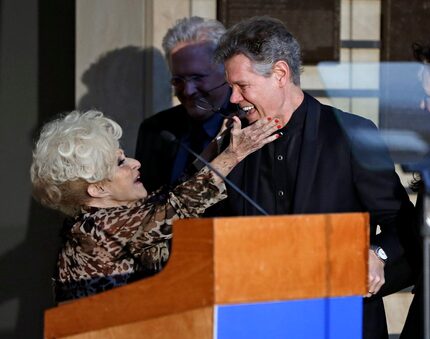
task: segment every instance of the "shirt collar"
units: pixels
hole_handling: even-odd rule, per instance
[[[307,98],[305,94],[302,102],[293,113],[290,119],[287,124],[286,124],[282,130],[287,131],[289,132],[287,133],[291,133],[294,131],[300,131],[304,125],[305,118],[307,110]]]

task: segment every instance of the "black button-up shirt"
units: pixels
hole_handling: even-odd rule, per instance
[[[307,109],[306,96],[302,103],[294,112],[290,120],[283,128],[279,130],[283,135],[277,140],[267,145],[261,149],[260,164],[253,164],[259,167],[260,173],[258,177],[257,190],[257,202],[270,214],[289,214],[292,210],[292,201],[294,194],[296,180],[305,121]]]

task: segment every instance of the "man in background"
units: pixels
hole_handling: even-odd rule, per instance
[[[162,111],[143,121],[139,129],[135,158],[142,163],[142,180],[150,192],[164,185],[175,184],[189,170],[194,159],[189,153],[177,144],[163,138],[162,131],[167,131],[175,136],[177,140],[190,148],[197,153],[201,152],[217,134],[220,129],[225,116],[229,115],[236,106],[229,103],[230,90],[225,80],[224,68],[222,63],[214,63],[213,56],[219,40],[225,31],[224,27],[219,21],[194,17],[181,19],[171,28],[167,32],[163,39],[162,45],[171,73],[171,83],[176,96],[180,102],[178,106]]]

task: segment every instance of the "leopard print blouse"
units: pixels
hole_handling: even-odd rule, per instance
[[[160,271],[168,259],[170,239],[172,238],[172,224],[176,219],[195,217],[204,212],[208,208],[226,197],[226,189],[223,183],[217,186],[214,182],[213,173],[204,168],[194,176],[164,195],[159,190],[146,199],[138,201],[131,206],[126,206],[107,208],[84,207],[82,213],[74,218],[65,233],[65,242],[60,252],[57,267],[57,275],[54,280],[56,298],[57,302],[81,297],[107,290],[113,287],[122,285],[147,275]]]

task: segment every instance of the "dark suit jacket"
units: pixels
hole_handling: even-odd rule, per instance
[[[399,244],[398,230],[412,226],[413,218],[413,206],[394,169],[393,163],[375,125],[371,121],[358,116],[343,112],[332,107],[321,104],[306,93],[308,101],[304,132],[293,199],[292,214],[350,212],[369,211],[371,219],[371,243],[379,245],[387,252],[390,261],[394,261],[402,256],[403,248]],[[249,156],[232,171],[229,178],[253,198],[257,199],[259,166],[261,152],[257,151]],[[231,215],[258,215],[257,211],[234,191],[229,188],[227,201],[222,202],[222,207],[218,207],[218,214]],[[376,236],[377,224],[383,232]]]
[[[178,143],[167,140],[161,136],[161,131],[167,131],[174,135],[179,142],[183,137],[193,134],[192,128],[196,128],[196,121],[193,121],[189,116],[183,105],[179,105],[160,112],[146,119],[141,123],[138,134],[136,149],[135,158],[141,162],[142,166],[140,170],[143,183],[149,191],[154,191],[162,186],[170,184],[173,170],[175,165],[175,161],[179,151],[179,147]],[[202,123],[200,127],[205,129],[205,140],[200,140],[202,147],[211,141],[211,134],[214,137],[221,127],[222,121],[222,116],[231,114],[237,110],[236,105],[231,104],[227,98],[223,106],[210,118]],[[194,173],[197,169],[194,165],[189,165],[185,171],[186,173],[179,181]],[[187,146],[199,153],[200,151],[195,148],[191,145]],[[189,159],[192,163],[193,157]],[[195,145],[197,149],[199,145]]]
[[[292,201],[292,214],[354,212],[370,212],[370,243],[380,245],[390,257],[386,267],[386,283],[378,294],[364,302],[363,339],[380,339],[388,336],[383,305],[381,296],[392,293],[412,283],[409,265],[405,269],[397,264],[404,261],[404,251],[408,246],[411,251],[416,243],[410,230],[414,227],[415,222],[412,204],[395,171],[393,163],[375,125],[370,121],[361,117],[340,111],[332,107],[321,104],[316,100],[306,94],[307,107],[296,180]],[[230,173],[229,178],[252,198],[262,205],[258,199],[261,151],[257,151],[246,158]],[[208,212],[212,215],[258,215],[257,211],[236,192],[228,187],[228,198]],[[383,232],[376,234],[377,224]]]
[[[382,246],[392,262],[402,257],[403,247],[399,245],[399,235],[409,237],[408,226],[414,227],[413,207],[394,170],[394,166],[386,148],[380,137],[374,124],[368,120],[321,104],[312,97],[307,96],[308,106],[293,199],[292,214],[368,211],[371,217],[371,243]],[[169,182],[172,168],[178,146],[162,139],[159,134],[163,130],[168,130],[179,138],[189,127],[186,113],[181,105],[162,112],[144,121],[140,127],[136,157],[142,164],[142,176],[145,186],[151,190]],[[258,190],[259,165],[261,153],[257,151],[249,156],[234,169],[229,176],[232,181],[253,198],[256,199]],[[257,211],[245,201],[234,191],[229,188],[229,197],[207,213],[208,216],[235,215],[258,215]],[[365,338],[380,337],[380,333],[386,332],[382,301],[379,299],[365,303],[366,322],[371,322],[371,326],[365,326]],[[383,233],[376,235],[376,225],[381,227]],[[374,309],[374,313],[366,311],[369,305]],[[401,239],[403,244],[409,243]]]
[[[149,191],[153,191],[170,182],[173,165],[178,151],[178,144],[165,139],[159,134],[164,130],[168,131],[174,135],[178,140],[184,134],[189,132],[190,125],[190,121],[186,111],[182,105],[179,105],[158,113],[146,119],[141,123],[138,134],[135,158],[141,162],[141,178],[145,186]]]
[[[403,329],[400,336],[400,339],[409,339],[424,338],[424,280],[423,263],[420,259],[418,268],[422,271],[421,272],[416,280],[413,292],[415,294],[411,304],[409,310]],[[416,204],[416,209],[419,221],[419,225],[423,225],[423,213],[425,210],[424,204],[425,196],[425,190],[421,181]],[[423,259],[423,247],[420,247],[421,257]]]

